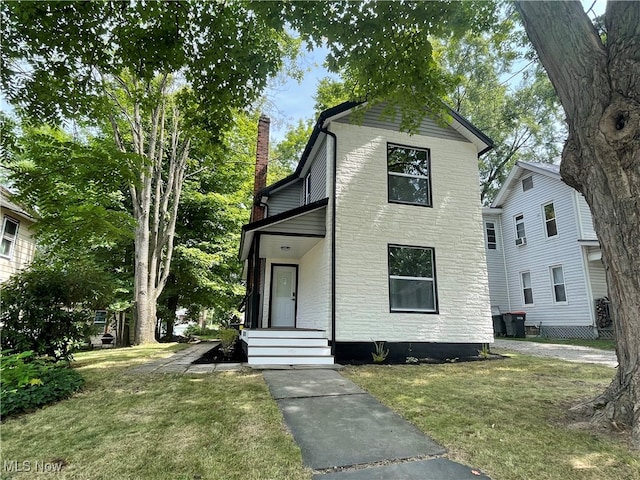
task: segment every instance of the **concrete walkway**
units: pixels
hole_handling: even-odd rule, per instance
[[[528,355],[542,357],[555,358],[572,362],[585,363],[591,363],[609,366],[610,367],[616,367],[618,362],[614,351],[603,350],[580,346],[540,343],[502,339],[496,339],[491,348],[492,352],[502,353],[504,351],[512,351]]]
[[[192,364],[209,351],[218,346],[221,343],[216,341],[210,342],[204,341],[193,345],[188,348],[175,353],[169,357],[155,360],[133,368],[128,371],[128,373],[138,374],[155,373],[210,373],[216,371],[238,370],[243,364],[239,363],[201,364]]]
[[[314,480],[374,480],[378,479],[409,480],[445,480],[490,479],[479,472],[443,457],[445,449],[335,370],[272,370],[263,372],[265,380],[284,417],[286,423],[300,447],[305,465],[314,470]]]

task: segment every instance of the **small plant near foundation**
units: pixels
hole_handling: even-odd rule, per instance
[[[372,354],[373,362],[379,364],[385,361],[389,353],[389,349],[384,349],[385,341],[377,342],[374,341],[375,350]]]
[[[239,335],[239,330],[228,328],[230,329],[224,329],[219,331],[219,335],[221,343],[221,349],[225,356],[230,356],[233,352],[237,342]]]
[[[478,353],[480,357],[484,359],[488,359],[490,357],[491,353],[488,344],[483,344],[481,350],[478,350]]]

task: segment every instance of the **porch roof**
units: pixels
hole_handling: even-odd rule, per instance
[[[268,253],[266,249],[274,249],[273,243],[278,243],[278,249],[282,248],[282,252],[286,252],[290,255],[296,252],[307,251],[326,235],[326,209],[328,202],[328,197],[319,201],[308,204],[259,221],[254,222],[243,226],[242,231],[239,258],[243,261],[247,259],[250,253],[253,240],[256,234],[268,234],[272,241],[266,242],[263,249],[262,245],[260,255],[263,259]],[[280,256],[288,256],[283,253]],[[289,247],[288,250],[282,247]]]

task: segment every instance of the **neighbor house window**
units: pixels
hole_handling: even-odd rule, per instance
[[[486,235],[487,249],[496,250],[497,246],[496,228],[494,222],[486,222],[485,225]]]
[[[433,313],[437,312],[437,300],[435,272],[435,258],[434,248],[398,246],[389,246],[388,250],[390,297],[390,311],[395,312],[418,312]]]
[[[527,177],[522,180],[522,187],[523,191],[527,191],[533,188],[533,178],[534,177],[530,176],[528,177]]]
[[[393,202],[427,206],[432,206],[431,191],[430,166],[429,150],[389,144],[387,148],[388,172],[388,201]]]
[[[526,238],[525,226],[524,219],[524,215],[522,214],[521,214],[514,216],[515,224],[516,239],[521,239]]]
[[[523,294],[524,304],[528,305],[534,303],[530,272],[521,272],[521,278]]]
[[[305,178],[304,183],[304,199],[305,205],[311,203],[311,173],[309,172]]]
[[[543,205],[543,209],[544,213],[546,234],[547,238],[553,237],[558,234],[557,229],[556,217],[555,210],[553,202]]]
[[[19,223],[16,221],[8,217],[4,217],[0,247],[0,256],[10,259],[12,257],[17,237]]]
[[[106,310],[98,310],[96,311],[95,312],[94,323],[95,325],[104,326],[106,322],[106,317],[107,313]]]
[[[563,303],[567,301],[564,276],[562,266],[551,267],[551,275],[553,287],[554,302],[558,303]]]

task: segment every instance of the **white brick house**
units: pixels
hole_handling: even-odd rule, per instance
[[[494,312],[522,311],[526,313],[526,327],[541,327],[541,334],[550,337],[572,337],[595,338],[599,336],[610,336],[610,319],[605,316],[607,291],[605,273],[598,240],[594,230],[590,210],[583,196],[561,180],[558,165],[517,162],[492,204],[483,211],[491,304]]]
[[[357,124],[351,121],[356,104],[347,103],[321,113],[295,173],[270,187],[256,189],[256,205],[263,207],[243,229],[240,256],[244,261],[247,281],[247,310],[243,336],[251,363],[297,363],[332,362],[330,352],[339,360],[363,358],[370,360],[374,340],[387,342],[391,359],[402,362],[407,356],[448,358],[475,355],[482,344],[493,340],[478,182],[477,157],[491,148],[491,140],[454,112],[446,126],[427,118],[414,136],[399,131],[397,122],[381,119],[381,108],[371,108]],[[289,336],[271,343],[267,337]],[[265,161],[258,158],[257,172]]]

